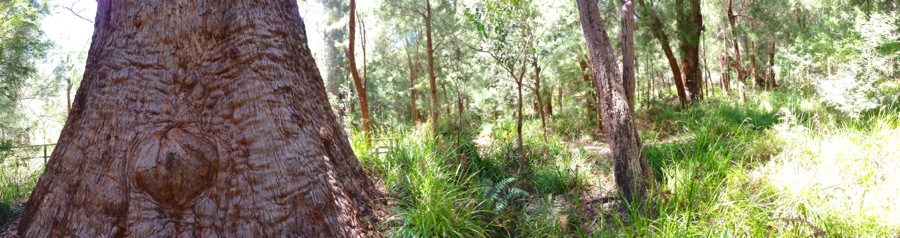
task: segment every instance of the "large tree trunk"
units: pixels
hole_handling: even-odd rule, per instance
[[[361,120],[361,127],[367,141],[371,134],[370,118],[369,111],[366,86],[360,76],[355,60],[355,34],[356,12],[356,5],[355,0],[350,0],[349,30],[348,60],[351,73],[360,104]]]
[[[307,44],[307,36],[295,1],[121,1],[99,0],[97,20],[83,80],[56,149],[30,198],[19,227],[19,236],[24,237],[292,237],[315,235],[325,237],[361,237],[371,228],[369,217],[380,196],[356,158],[328,103],[323,82]]]
[[[678,19],[679,39],[682,58],[682,71],[688,93],[688,97],[691,103],[698,102],[702,97],[702,72],[700,67],[699,48],[700,38],[702,23],[702,17],[700,11],[700,0],[688,0],[686,4],[681,0],[676,0],[679,9],[677,11]]]
[[[672,50],[667,36],[663,30],[663,25],[657,11],[650,6],[646,5],[643,0],[637,0],[638,2],[650,17],[650,27],[653,34],[659,41],[665,55],[670,66],[673,76],[679,101],[682,107],[685,107],[687,103],[687,96],[685,92],[685,87],[683,83],[682,74],[681,70],[678,65],[678,60],[676,59]]]
[[[606,33],[604,24],[600,17],[599,9],[596,2],[588,0],[577,0],[580,17],[589,53],[594,80],[603,103],[602,108],[602,119],[608,127],[607,134],[614,165],[614,171],[616,183],[624,199],[628,201],[642,201],[646,198],[653,176],[648,164],[646,155],[641,143],[634,120],[634,109],[628,102],[628,97],[617,67],[610,42]],[[625,19],[631,17],[626,15]]]
[[[434,135],[437,136],[439,112],[438,104],[436,78],[434,68],[434,51],[432,35],[432,12],[430,2],[430,0],[426,0],[426,14],[425,18],[426,32],[426,43],[427,59],[429,78],[431,101],[431,117]]]

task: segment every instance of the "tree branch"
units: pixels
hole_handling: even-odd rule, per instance
[[[74,9],[74,5],[81,1],[80,0],[73,2],[70,6],[66,7],[64,6],[63,8],[68,10],[69,11],[74,15],[77,17],[89,22],[93,24],[94,22],[94,21],[88,18],[82,16],[77,12],[72,9]]]

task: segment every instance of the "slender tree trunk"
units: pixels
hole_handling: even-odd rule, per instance
[[[547,130],[546,121],[546,114],[544,110],[544,104],[542,99],[540,89],[541,91],[541,76],[540,78],[541,69],[538,63],[537,57],[533,55],[533,60],[532,64],[535,72],[535,84],[533,90],[535,97],[537,101],[537,111],[541,117],[542,135],[545,140],[547,139],[546,134]]]
[[[563,95],[565,87],[562,85],[560,85],[557,94],[557,104],[559,105],[559,109],[556,111],[562,112],[563,108]]]
[[[348,25],[349,33],[348,58],[350,71],[353,79],[360,105],[361,119],[361,126],[367,142],[367,144],[371,135],[371,130],[369,109],[367,95],[366,85],[364,85],[359,73],[355,60],[355,41],[356,5],[355,0],[350,0],[349,27]]]
[[[430,2],[430,0],[426,0],[426,14],[425,18],[426,28],[426,39],[428,71],[431,97],[431,117],[434,135],[437,136],[438,130],[438,125],[439,113],[437,93],[436,77],[434,69],[434,51],[432,35],[432,12]]]
[[[518,169],[519,178],[525,178],[525,168],[527,163],[524,151],[524,146],[522,133],[523,121],[523,83],[525,75],[527,71],[528,61],[527,50],[531,45],[531,39],[530,37],[523,47],[521,54],[521,66],[517,76],[514,68],[510,67],[506,68],[511,77],[515,80],[517,87],[517,91],[518,95],[517,100],[517,135],[518,153],[519,171]],[[531,34],[531,30],[529,29],[529,34]],[[515,60],[512,65],[515,65]]]
[[[443,95],[444,102],[449,102],[449,92],[446,88],[446,82],[442,82],[439,84],[442,93],[440,94]],[[452,106],[446,106],[446,113],[449,114],[451,113]]]
[[[653,34],[659,41],[671,69],[673,76],[679,101],[682,107],[685,107],[687,103],[687,97],[684,84],[683,85],[682,73],[672,50],[670,46],[668,38],[663,30],[663,25],[657,11],[650,6],[646,5],[643,0],[637,0],[637,1],[647,13],[650,17],[650,27]]]
[[[721,66],[720,86],[725,94],[728,94],[730,91],[730,69],[731,67],[729,61],[730,57],[728,56],[727,52],[724,52],[720,57]]]
[[[374,202],[381,198],[354,155],[347,139],[329,106],[323,82],[306,41],[307,35],[295,1],[121,1],[99,0],[95,28],[84,76],[58,143],[28,202],[19,227],[19,237],[293,237],[315,234],[326,237],[362,237],[369,231]]]
[[[72,107],[71,102],[72,104],[71,90],[72,92],[73,85],[72,78],[67,75],[66,77],[65,75],[66,81],[66,90],[67,108],[67,112],[71,111]]]
[[[769,83],[769,87],[772,89],[776,88],[777,86],[774,69],[774,59],[776,51],[775,45],[775,41],[773,39],[770,43],[769,58],[769,68],[768,66],[769,75],[768,79]]]
[[[731,26],[732,34],[732,42],[735,58],[733,63],[737,73],[738,85],[738,92],[741,103],[746,100],[746,76],[742,66],[741,56],[738,44],[738,39],[739,37],[736,28],[736,20],[737,16],[734,14],[733,7],[733,0],[728,0],[727,8],[729,25]]]
[[[523,100],[522,85],[523,81],[521,77],[519,77],[516,82],[517,86],[517,91],[518,95],[517,100],[517,127],[516,125],[517,134],[518,158],[519,166],[518,170],[519,178],[524,180],[525,176],[525,170],[526,162],[524,150],[524,146],[522,134],[523,120]],[[522,71],[524,74],[525,69],[524,65],[526,65],[524,61]]]
[[[704,75],[706,80],[704,86],[704,94],[708,96],[711,92],[709,91],[711,80],[711,73],[710,73],[708,64],[707,59],[707,49],[705,44],[706,40],[703,38],[701,38],[702,50],[702,62],[705,73]]]
[[[418,69],[417,64],[413,64],[412,59],[409,52],[408,45],[407,48],[407,61],[409,69],[410,75],[410,85],[409,87],[411,99],[411,117],[414,124],[419,124],[419,111],[417,107],[417,103],[418,93],[416,87],[416,81],[418,77]],[[415,53],[418,55],[418,52]]]
[[[546,102],[543,109],[548,116],[553,116],[553,95],[554,89],[555,88],[551,87],[546,98]]]
[[[757,89],[765,89],[765,82],[763,78],[759,75],[758,71],[758,67],[756,57],[754,46],[754,42],[747,40],[749,42],[748,47],[745,48],[746,52],[746,57],[750,58],[751,64],[751,76],[755,82]]]
[[[604,122],[602,118],[603,112],[603,106],[602,99],[598,93],[592,93],[592,98],[594,101],[595,107],[593,108],[594,110],[595,120],[597,123],[597,128],[596,128],[598,132],[604,132]],[[596,84],[593,88],[597,88]]]
[[[603,103],[603,120],[609,128],[607,135],[614,163],[614,172],[620,192],[626,201],[636,202],[645,200],[653,177],[634,122],[634,110],[628,102],[628,98],[623,81],[619,74],[612,48],[603,22],[600,18],[599,8],[596,2],[587,0],[577,0],[577,4],[590,58],[594,80]]]
[[[649,62],[650,57],[645,57],[645,65],[644,70],[647,76],[648,89],[647,90],[647,106],[648,104],[649,106],[653,99],[653,82],[655,77],[653,76],[653,72],[654,70],[649,69],[650,60]]]

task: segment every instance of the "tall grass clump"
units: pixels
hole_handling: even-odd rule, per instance
[[[643,134],[651,134],[647,144],[648,157],[662,179],[654,195],[653,210],[650,214],[628,214],[620,225],[599,231],[601,235],[617,236],[712,237],[736,236],[741,237],[889,237],[900,235],[900,226],[895,196],[900,193],[899,185],[900,164],[897,163],[900,133],[900,111],[889,105],[855,115],[843,114],[823,103],[812,92],[759,92],[744,104],[728,98],[710,97],[705,101],[685,110],[649,108],[643,115],[649,117],[650,128],[672,127],[668,133],[660,133],[655,129],[644,130]]]
[[[815,233],[838,237],[888,237],[900,235],[900,202],[895,198],[900,192],[900,139],[900,111],[884,106],[889,110],[875,110],[856,115],[837,116],[829,118],[817,118],[809,121],[789,120],[775,128],[774,133],[783,140],[792,142],[785,146],[784,151],[768,163],[755,169],[754,176],[772,186],[780,197],[775,210],[784,217],[802,226],[806,226]],[[790,119],[793,115],[787,112],[785,117]]]
[[[462,154],[473,156],[471,145],[448,143],[457,139],[443,138],[433,139],[430,126],[426,124],[411,128],[402,128],[374,140],[370,147],[361,142],[353,142],[354,148],[364,166],[377,175],[386,192],[390,213],[382,228],[388,235],[396,237],[485,237],[490,226],[485,218],[490,212],[483,209],[479,199],[480,189],[474,186],[472,175],[466,173]]]
[[[41,168],[34,171],[27,168],[17,168],[15,164],[0,163],[0,226],[6,226],[15,219],[20,209],[20,205],[28,197],[35,186],[38,178],[42,172]]]
[[[774,200],[772,193],[764,184],[750,180],[746,168],[751,168],[777,154],[783,145],[781,141],[775,140],[768,130],[779,121],[776,115],[779,108],[787,104],[790,98],[780,94],[763,92],[744,104],[723,96],[710,96],[705,101],[683,110],[655,106],[651,104],[643,113],[645,126],[647,156],[661,180],[656,192],[652,193],[653,201],[649,213],[641,213],[637,207],[626,207],[627,212],[622,220],[616,217],[603,222],[616,224],[600,231],[601,235],[654,237],[765,236],[769,230],[765,226],[773,222],[767,204]]]

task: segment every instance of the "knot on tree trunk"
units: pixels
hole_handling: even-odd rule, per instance
[[[136,148],[130,159],[130,167],[134,172],[132,176],[132,184],[150,196],[162,207],[173,209],[181,209],[189,206],[196,197],[211,186],[212,180],[219,170],[218,158],[216,144],[202,137],[197,133],[188,132],[181,128],[174,127],[152,134],[138,141]]]

